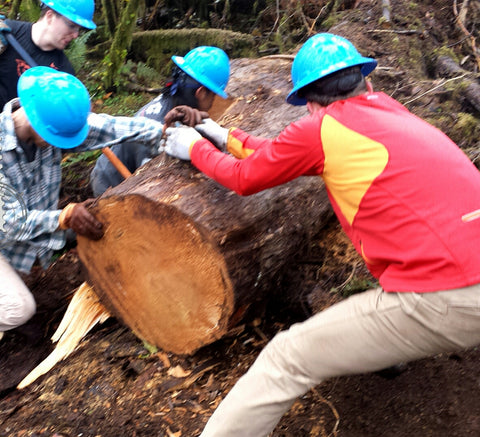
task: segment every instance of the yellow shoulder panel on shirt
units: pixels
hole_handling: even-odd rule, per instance
[[[388,161],[388,152],[383,145],[346,127],[329,115],[325,115],[322,124],[321,136],[325,158],[323,177],[326,186],[350,225],[352,224],[362,199],[375,179],[382,173]]]
[[[227,151],[231,153],[234,156],[239,159],[243,159],[251,155],[255,150],[251,149],[247,149],[243,147],[243,143],[231,134],[229,133],[235,128],[230,128],[227,141]]]

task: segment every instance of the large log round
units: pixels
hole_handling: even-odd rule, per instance
[[[248,197],[242,197],[226,189],[197,171],[191,164],[161,155],[141,168],[131,177],[99,198],[93,212],[105,225],[105,236],[97,242],[78,237],[78,251],[100,300],[110,312],[127,325],[141,338],[167,351],[186,355],[221,337],[240,320],[247,308],[261,301],[277,288],[286,270],[294,265],[295,257],[309,246],[312,238],[333,215],[321,178],[302,178]],[[305,108],[285,105],[285,96],[291,86],[289,80],[291,61],[270,60],[234,60],[228,91],[232,99],[214,115],[229,125],[235,125],[256,134],[275,135],[291,121],[306,112]]]
[[[301,178],[288,184],[247,197],[238,196],[202,175],[190,164],[159,156],[141,171],[99,198],[92,212],[105,224],[105,236],[98,242],[79,237],[78,244],[79,255],[102,302],[111,313],[128,325],[142,339],[173,353],[189,353],[223,336],[249,306],[260,300],[279,283],[282,274],[298,253],[303,251],[330,211],[321,180],[317,178]]]

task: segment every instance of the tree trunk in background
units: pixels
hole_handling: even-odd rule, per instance
[[[13,0],[12,5],[10,11],[8,15],[8,18],[14,20],[18,19],[18,15],[20,10],[20,6],[21,0]]]
[[[120,8],[118,4],[118,0],[101,0],[102,10],[102,15],[105,21],[106,25],[109,35],[113,37],[115,33],[118,21],[119,15],[119,10]]]
[[[104,61],[106,60],[107,70],[104,80],[104,86],[106,90],[110,89],[114,84],[120,68],[124,63],[132,40],[132,34],[136,24],[137,11],[140,0],[129,0],[124,7],[121,13],[121,18],[115,33],[111,47]]]
[[[7,15],[7,18],[14,20],[18,20],[29,21],[34,22],[38,20],[40,13],[40,5],[38,1],[34,0],[23,0],[23,2],[20,0],[13,0],[8,14],[6,12],[4,8],[1,12],[5,15]],[[2,5],[2,7],[6,7],[8,5]]]

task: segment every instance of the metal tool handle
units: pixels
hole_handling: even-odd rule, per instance
[[[30,67],[34,67],[38,65],[37,64],[33,59],[18,42],[10,32],[4,32],[4,35],[8,42],[18,53],[30,66]]]

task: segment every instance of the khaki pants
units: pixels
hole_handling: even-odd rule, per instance
[[[32,317],[36,310],[36,305],[32,295],[22,280],[2,255],[0,255],[0,332],[15,328],[27,322]]]
[[[276,335],[264,349],[247,373],[239,380],[213,414],[200,437],[263,437],[268,435],[297,398],[327,378],[376,371],[399,363],[415,360],[443,352],[457,351],[480,344],[480,284],[466,288],[430,293],[386,293],[379,289],[370,290],[353,296]]]

